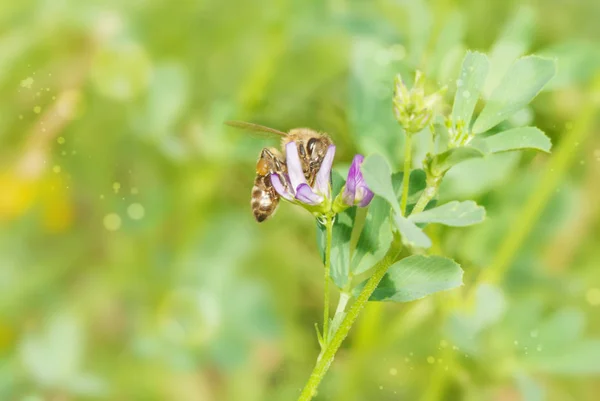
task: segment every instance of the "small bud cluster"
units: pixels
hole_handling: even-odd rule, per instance
[[[424,86],[424,75],[417,70],[413,87],[409,90],[402,80],[402,78],[398,75],[395,80],[395,87],[393,101],[393,107],[395,116],[397,120],[403,127],[408,135],[412,135],[421,131],[429,124],[434,114],[435,105],[441,100],[445,88],[433,94],[426,96]]]

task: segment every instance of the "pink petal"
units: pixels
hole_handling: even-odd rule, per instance
[[[296,191],[296,199],[306,204],[313,205],[318,205],[322,203],[324,199],[321,195],[314,193],[308,184],[304,183],[299,186]]]
[[[326,154],[322,162],[319,172],[317,173],[315,185],[315,190],[329,199],[331,197],[330,192],[331,170],[336,148],[335,145],[330,145],[327,150]]]
[[[374,196],[374,193],[365,185],[366,186],[361,186],[357,191],[357,198],[361,200],[359,202],[358,205],[360,207],[366,207],[370,203]]]
[[[286,188],[282,182],[281,179],[278,174],[274,173],[270,175],[271,182],[273,186],[279,195],[284,198],[290,201],[292,201],[294,198],[293,194],[290,192],[289,188]]]
[[[293,188],[298,188],[301,184],[306,183],[306,181],[300,159],[298,155],[298,151],[295,142],[290,142],[286,144],[286,160],[288,171],[288,173],[292,187]]]

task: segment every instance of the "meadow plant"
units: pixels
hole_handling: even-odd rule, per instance
[[[299,397],[299,401],[307,401],[315,396],[319,384],[331,365],[339,348],[367,302],[411,302],[441,291],[451,290],[462,285],[463,272],[460,265],[450,258],[426,254],[432,243],[424,230],[429,223],[460,227],[479,223],[485,219],[485,209],[472,201],[451,201],[438,206],[436,198],[444,176],[453,166],[470,159],[483,158],[492,153],[532,149],[549,152],[552,143],[537,127],[513,127],[505,131],[497,126],[527,105],[540,91],[555,73],[554,61],[535,56],[529,56],[517,59],[486,101],[477,118],[473,118],[490,67],[487,55],[468,51],[463,61],[451,111],[445,114],[443,100],[446,87],[427,95],[425,76],[418,70],[411,88],[399,75],[395,80],[392,110],[400,128],[388,135],[404,135],[404,169],[400,172],[393,172],[401,162],[376,154],[355,156],[345,179],[332,169],[335,147],[330,147],[312,187],[305,181],[295,144],[290,142],[286,148],[288,177],[271,176],[273,185],[283,199],[307,209],[316,217],[318,244],[324,263],[325,284],[323,325],[316,328],[320,351],[313,371]],[[412,169],[412,138],[418,135],[429,135],[430,149],[421,163],[422,169]],[[339,291],[338,304],[332,317],[329,310],[330,280]],[[357,208],[369,208],[360,214]]]

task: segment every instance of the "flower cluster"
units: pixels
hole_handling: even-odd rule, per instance
[[[337,213],[351,206],[367,207],[374,195],[365,182],[359,167],[365,158],[361,155],[356,155],[349,170],[346,184],[333,203],[332,201],[331,186],[331,171],[336,148],[332,144],[328,148],[312,186],[308,183],[304,174],[296,143],[292,141],[285,145],[286,155],[287,174],[272,173],[271,178],[272,185],[280,196],[288,201],[301,206],[316,215],[325,215],[331,213]]]

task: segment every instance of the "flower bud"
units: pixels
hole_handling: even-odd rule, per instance
[[[334,205],[334,211],[340,211],[352,206],[367,207],[374,196],[374,194],[368,187],[363,177],[360,167],[365,158],[358,153],[354,158],[350,167],[345,185],[340,193],[336,198]]]
[[[428,96],[425,96],[424,81],[424,77],[422,73],[417,70],[413,87],[409,90],[398,74],[395,80],[395,87],[393,101],[394,114],[397,120],[409,135],[420,132],[429,124],[434,114],[434,106],[440,101],[445,88]]]

